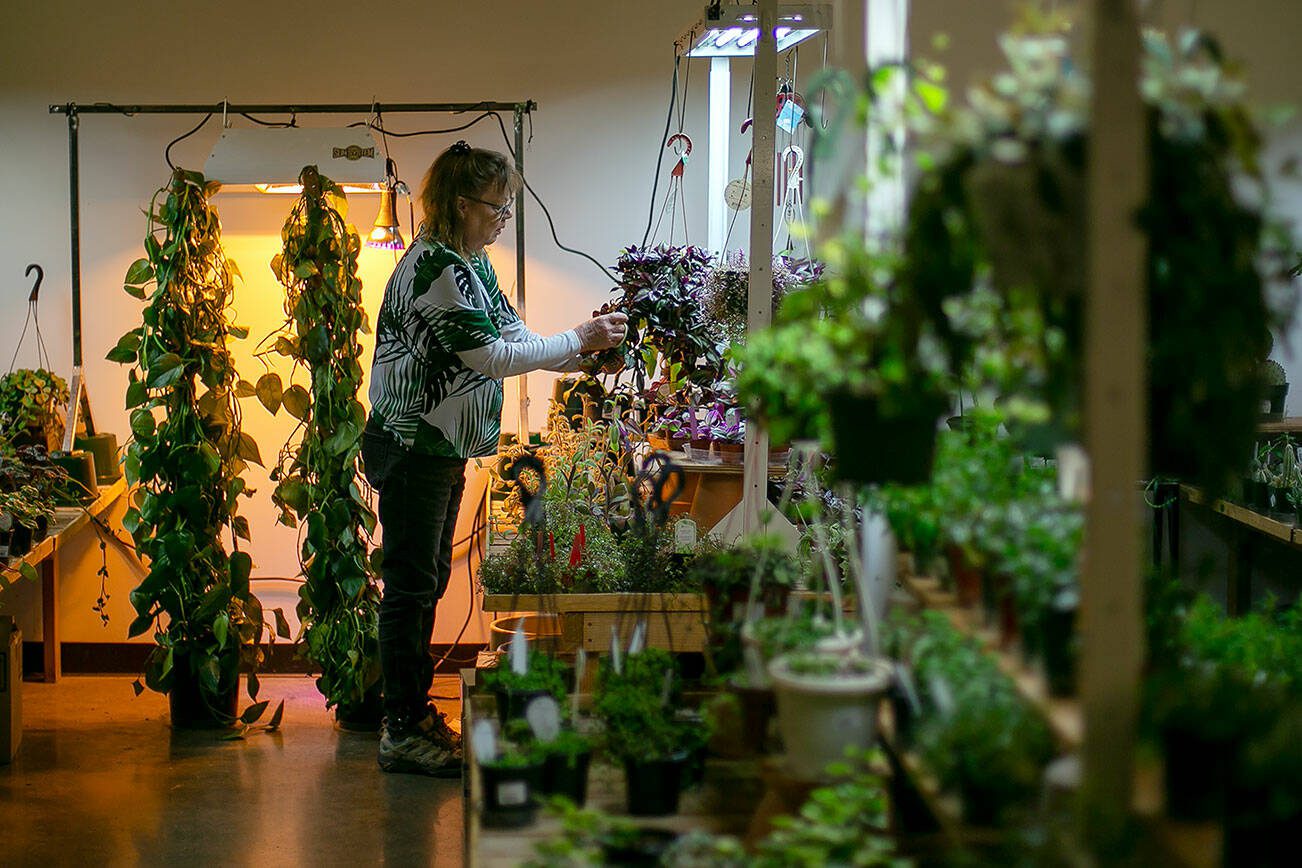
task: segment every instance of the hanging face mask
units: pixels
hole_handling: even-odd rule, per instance
[[[805,110],[792,99],[788,98],[784,101],[781,109],[778,114],[776,121],[777,127],[792,135],[804,119]]]

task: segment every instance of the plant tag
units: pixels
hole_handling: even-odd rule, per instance
[[[937,676],[930,679],[930,691],[937,709],[944,718],[952,716],[955,706],[955,702],[952,690],[948,682],[944,679]]]
[[[698,540],[698,527],[696,522],[690,518],[685,517],[680,519],[675,523],[674,530],[675,545],[679,553],[687,553],[694,549]]]
[[[571,698],[570,719],[576,721],[579,715],[579,696],[584,680],[587,662],[586,650],[579,648],[576,654],[574,683],[575,688]]]
[[[509,661],[512,672],[518,675],[526,675],[528,670],[527,638],[524,629],[524,617],[519,620],[516,630],[513,634],[509,649]]]
[[[1090,498],[1090,464],[1088,456],[1083,447],[1076,442],[1060,446],[1056,453],[1058,468],[1058,484],[1059,494],[1063,499],[1073,503],[1087,503]]]
[[[787,133],[793,133],[802,121],[805,113],[803,108],[792,99],[786,99],[776,119],[776,125]]]
[[[542,696],[533,699],[526,707],[525,716],[534,735],[538,740],[544,743],[549,743],[555,740],[559,734],[560,728],[560,708],[553,696]]]
[[[666,669],[664,673],[661,701],[662,707],[668,707],[672,688],[673,678],[673,673],[671,669]]]
[[[639,654],[644,649],[647,626],[645,619],[639,619],[633,629],[627,653],[630,657]]]
[[[895,675],[902,691],[911,709],[916,712],[920,711],[921,707],[917,686],[913,677],[910,667],[902,663],[895,663]]]
[[[471,736],[473,749],[477,759],[481,764],[493,762],[497,757],[497,742],[492,722],[488,720],[479,720],[474,725]]]
[[[506,781],[498,784],[496,788],[497,804],[503,807],[518,807],[526,804],[529,797],[528,786],[525,781]]]
[[[612,669],[616,675],[622,674],[622,657],[620,643],[616,628],[613,624],[611,627],[611,644],[610,648]]]

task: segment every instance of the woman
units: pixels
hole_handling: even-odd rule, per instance
[[[466,459],[490,455],[498,449],[504,378],[539,369],[574,370],[580,354],[616,346],[625,338],[625,314],[602,315],[557,335],[542,337],[528,330],[502,293],[485,250],[501,234],[522,178],[500,152],[471,148],[463,140],[443,152],[430,167],[420,194],[426,220],[388,282],[376,325],[376,347],[369,393],[372,409],[363,438],[362,453],[367,477],[379,494],[379,520],[383,529],[382,596],[379,618],[379,645],[386,719],[378,759],[384,771],[453,776],[460,774],[460,740],[427,700],[434,672],[429,650],[437,605],[450,579],[454,529],[462,495]]]

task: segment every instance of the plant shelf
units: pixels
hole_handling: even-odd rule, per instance
[[[662,594],[655,593],[574,593],[550,595],[484,594],[482,605],[483,611],[498,613],[554,613],[561,616],[562,630],[559,646],[561,651],[575,651],[581,648],[589,653],[605,653],[610,647],[612,629],[617,629],[623,643],[627,643],[634,625],[641,619],[647,622],[646,646],[678,652],[698,652],[704,649],[707,639],[705,626],[707,605],[704,595],[699,593]]]
[[[1180,484],[1180,494],[1191,503],[1203,506],[1236,522],[1285,543],[1302,547],[1302,528],[1293,523],[1275,519],[1242,505],[1221,499],[1210,499],[1201,488],[1186,484]]]

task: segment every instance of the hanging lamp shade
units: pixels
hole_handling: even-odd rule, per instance
[[[350,128],[313,128],[283,127],[228,128],[223,131],[205,165],[205,178],[218,181],[227,189],[301,194],[298,178],[304,166],[315,165],[321,174],[343,187],[346,192],[382,192],[386,186],[385,160],[369,130],[361,126]]]
[[[395,192],[392,185],[387,185],[381,194],[380,204],[373,228],[368,237],[365,245],[375,248],[397,250],[403,249],[405,244],[400,231],[400,223],[397,217],[395,205]]]

